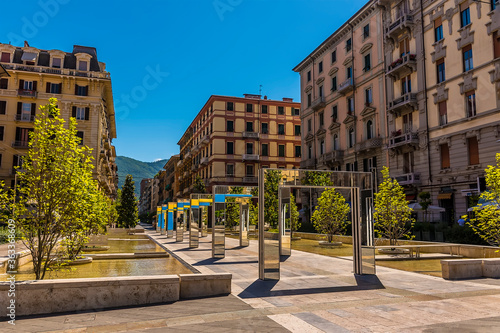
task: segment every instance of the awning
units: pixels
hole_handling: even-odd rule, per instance
[[[5,75],[5,77],[10,76],[10,75],[0,63],[0,77],[4,77]]]
[[[21,59],[23,61],[32,61],[36,60],[37,55],[36,53],[24,52]]]
[[[439,193],[437,199],[440,200],[447,199],[451,199],[453,193]]]

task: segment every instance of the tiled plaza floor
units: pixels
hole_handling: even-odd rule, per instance
[[[500,279],[480,279],[464,281],[448,281],[435,277],[377,266],[377,276],[353,276],[351,261],[296,251],[281,265],[281,280],[277,282],[258,281],[257,241],[251,241],[250,247],[240,248],[236,239],[226,238],[226,258],[219,260],[211,259],[211,237],[201,238],[199,249],[189,249],[187,237],[184,242],[179,243],[150,231],[146,231],[175,255],[203,273],[215,273],[228,272],[233,274],[232,295],[221,297],[176,302],[171,304],[34,318],[29,318],[18,320],[15,329],[0,322],[2,332],[35,332],[68,330],[72,332],[107,332],[120,331],[145,332],[373,332],[493,332],[500,327]]]

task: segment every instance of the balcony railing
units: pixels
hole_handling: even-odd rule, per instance
[[[207,157],[203,157],[202,159],[201,157],[200,164],[203,165],[207,165],[209,161],[209,158]]]
[[[389,75],[394,75],[398,74],[403,75],[403,73],[411,72],[415,70],[416,70],[416,55],[414,54],[407,54],[402,57],[396,60],[388,66],[387,73]]]
[[[410,144],[418,144],[419,142],[418,134],[413,132],[408,132],[390,138],[389,141],[389,148],[394,148]]]
[[[354,87],[353,80],[352,78],[348,78],[348,79],[341,83],[340,84],[338,87],[337,91],[341,94],[346,94],[353,90]]]
[[[199,146],[202,147],[209,143],[210,139],[209,135],[205,135],[205,137],[204,135],[200,141]]]
[[[41,66],[31,66],[22,64],[6,63],[2,63],[3,67],[7,69],[32,72],[54,74],[62,75],[79,76],[97,78],[110,79],[110,74],[107,72],[83,71],[76,70],[63,68],[56,68]]]
[[[378,148],[382,146],[382,138],[372,138],[364,141],[360,142],[356,144],[356,150],[359,151],[363,151]]]
[[[318,161],[321,164],[328,165],[332,165],[341,163],[344,153],[344,151],[340,150],[335,150],[321,155]]]
[[[244,177],[243,178],[243,183],[257,183],[258,181],[258,177],[252,176],[246,176]]]
[[[35,116],[30,114],[16,114],[15,117],[15,121],[26,122],[34,122],[35,118]]]
[[[325,105],[325,97],[323,96],[320,97],[312,101],[311,106],[314,110],[316,110],[324,107]]]
[[[402,13],[402,14],[386,27],[385,32],[386,36],[391,38],[400,33],[405,29],[408,27],[412,27],[413,25],[413,16],[406,13]]]
[[[403,109],[406,108],[411,108],[416,109],[417,105],[417,94],[413,93],[407,93],[389,102],[388,109],[389,112],[398,113]]]
[[[257,154],[243,154],[242,159],[244,161],[258,161],[259,159],[259,155]]]
[[[395,178],[401,186],[402,185],[413,185],[420,184],[421,182],[419,173],[408,173],[400,176],[395,177]]]
[[[18,89],[18,96],[21,96],[32,97],[36,98],[37,94],[37,92],[32,90],[22,89]]]
[[[254,132],[244,131],[246,132],[242,132],[242,136],[245,138],[252,138],[257,139],[259,138],[259,134],[258,132]]]
[[[12,147],[15,148],[28,148],[29,146],[29,141],[15,141],[12,143]]]

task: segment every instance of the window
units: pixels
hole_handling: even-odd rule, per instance
[[[372,120],[368,120],[366,123],[366,136],[367,140],[372,139],[374,136],[374,131],[373,124]]]
[[[335,76],[336,77],[332,77],[331,82],[332,82],[332,86],[331,90],[334,91],[338,90],[337,89],[337,77]]]
[[[6,113],[6,101],[0,101],[0,115],[5,115]]]
[[[320,61],[318,64],[318,72],[321,73],[323,72],[323,61]]]
[[[399,42],[399,45],[400,57],[402,57],[405,55],[410,53],[410,51],[409,38],[405,38]]]
[[[311,71],[308,71],[307,74],[307,80],[308,82],[311,81]]]
[[[475,91],[470,91],[465,94],[466,96],[466,110],[467,114],[466,115],[468,118],[473,117],[476,115],[476,108]]]
[[[490,0],[490,8],[492,11],[496,9],[497,1],[499,0]]]
[[[371,54],[369,53],[364,56],[364,66],[363,70],[366,72],[370,70],[371,68]]]
[[[52,83],[47,82],[46,85],[46,93],[56,94],[60,94],[61,92],[62,84],[58,84]]]
[[[34,117],[36,108],[36,104],[34,103],[24,103],[18,102],[18,119],[24,121],[31,121]],[[19,104],[21,107],[21,109],[19,109]]]
[[[79,145],[83,145],[84,136],[84,132],[82,131],[78,131],[77,134],[78,139],[79,137],[78,143]]]
[[[434,21],[434,28],[435,42],[442,40],[444,38],[443,35],[443,30],[442,21],[441,17]]]
[[[494,57],[495,59],[500,57],[500,35],[498,31],[494,31],[492,35],[493,35],[494,55]]]
[[[442,126],[447,124],[447,105],[446,101],[443,101],[438,103],[439,117],[439,125]]]
[[[409,153],[404,153],[402,157],[403,157],[403,173],[412,173],[414,169],[414,153],[412,152],[407,152]]]
[[[322,99],[323,95],[323,86],[321,86],[317,89],[319,89],[318,92],[320,99]]]
[[[337,59],[336,54],[336,50],[335,50],[331,52],[331,61],[332,63],[336,62]]]
[[[269,156],[268,145],[269,144],[262,144],[262,152],[261,150],[262,156]]]
[[[23,82],[22,89],[27,90],[33,91],[36,90],[36,84],[34,84],[34,81],[20,81]]]
[[[445,81],[445,65],[444,58],[440,58],[436,63],[437,69],[437,83],[440,83]]]
[[[285,145],[278,145],[278,156],[281,157],[285,157]]]
[[[4,126],[0,126],[0,141],[3,141],[4,139]]]
[[[324,112],[320,112],[319,115],[319,126],[322,127],[324,126]]]
[[[320,142],[319,147],[320,155],[323,155],[325,152],[325,142],[323,138]]]
[[[235,154],[234,153],[234,142],[226,142],[226,154],[231,155]]]
[[[312,157],[312,145],[309,144],[308,147],[308,159],[311,159]]]
[[[310,93],[307,95],[307,106],[310,107],[312,102],[312,97]]]
[[[369,24],[368,24],[364,26],[363,29],[363,36],[364,38],[368,38],[370,35],[370,28]]]
[[[285,114],[284,109],[284,107],[282,106],[278,106],[278,115],[283,115]]]
[[[263,114],[267,114],[268,112],[268,106],[266,105],[262,105],[261,108],[261,113]]]
[[[301,157],[301,146],[295,146],[295,157]]]
[[[79,107],[73,106],[72,109],[72,117],[77,119],[78,120],[89,120],[90,107]]]
[[[333,105],[335,106],[332,106],[332,121],[335,122],[337,121],[338,117],[338,109],[337,105]]]
[[[76,110],[76,119],[79,120],[84,120],[85,118],[85,108],[81,107],[77,107]]]
[[[246,122],[246,131],[249,132],[253,132],[253,122]]]
[[[254,166],[252,165],[246,165],[246,176],[249,177],[253,177],[254,175]]]
[[[479,164],[479,153],[477,137],[472,137],[467,139],[468,149],[469,165],[475,165]]]
[[[463,68],[464,72],[468,71],[472,69],[473,69],[473,57],[471,45],[467,45],[462,49],[463,55]]]
[[[351,51],[352,45],[352,40],[350,39],[349,38],[346,42],[346,47],[345,45],[346,51],[347,52]]]
[[[250,103],[246,104],[246,111],[249,112],[253,112],[253,104],[248,104]]]
[[[354,128],[351,127],[348,132],[348,138],[349,148],[350,148],[354,147],[355,141],[355,135]]]
[[[0,89],[8,89],[8,79],[4,78],[0,79]]]
[[[308,125],[308,132],[311,132],[312,128],[312,123],[311,119],[308,119],[307,123]]]
[[[61,58],[53,58],[52,61],[52,67],[55,68],[61,68]]]
[[[227,110],[230,111],[234,111],[234,103],[232,102],[227,102],[226,107]]]
[[[347,79],[352,78],[352,66],[350,66],[346,68],[346,77]]]
[[[440,146],[441,164],[441,169],[446,169],[450,168],[450,163],[449,148],[448,144],[441,144]]]
[[[263,123],[261,124],[262,130],[262,134],[268,134],[268,123]]]
[[[368,106],[372,103],[373,99],[372,101],[372,88],[369,88],[365,90],[365,105]]]
[[[299,125],[294,125],[294,132],[295,136],[300,136],[301,134],[301,126]]]
[[[253,154],[253,143],[246,143],[246,154]]]
[[[88,62],[86,61],[79,61],[78,66],[78,70],[83,71],[88,71]]]
[[[354,98],[352,97],[348,97],[347,100],[347,108],[348,114],[352,114],[354,111]]]
[[[226,176],[230,177],[234,177],[234,164],[226,164]]]
[[[403,95],[411,92],[411,76],[409,75],[401,79],[401,95]]]
[[[339,150],[339,139],[338,134],[334,134],[333,137],[333,149],[335,150]]]
[[[75,85],[75,95],[80,96],[88,96],[88,86],[83,86]]]
[[[278,135],[285,135],[285,125],[283,124],[278,124]]]
[[[464,2],[460,5],[460,11],[461,27],[465,27],[467,25],[471,23],[470,16],[470,12],[469,8],[468,1]]]
[[[292,108],[292,115],[295,116],[299,116],[300,114],[300,109],[298,108]]]
[[[10,63],[10,53],[4,52],[1,53],[1,58],[0,60],[1,62]]]

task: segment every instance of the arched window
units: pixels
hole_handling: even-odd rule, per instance
[[[338,134],[334,134],[333,137],[333,149],[335,150],[339,150],[339,139]]]
[[[374,137],[373,124],[372,120],[368,120],[366,123],[366,135],[367,139],[370,139]]]
[[[348,132],[348,134],[349,148],[350,148],[354,147],[355,141],[355,136],[354,129],[355,128],[351,127]]]

